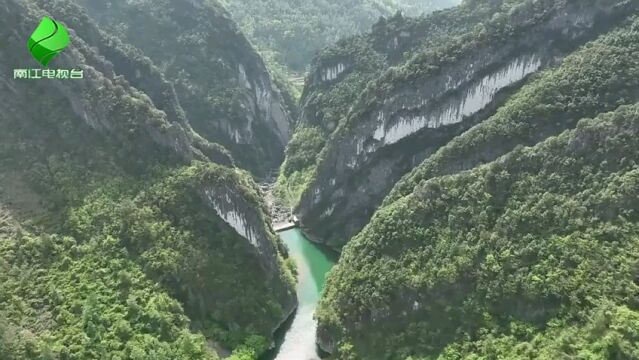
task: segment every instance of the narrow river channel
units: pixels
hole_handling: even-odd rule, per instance
[[[337,257],[308,240],[298,228],[278,233],[288,248],[290,256],[294,259],[297,265],[298,276],[297,293],[299,305],[293,319],[287,323],[288,327],[283,329],[275,350],[268,354],[267,359],[284,360],[315,360],[320,359],[316,347],[316,323],[313,317],[314,312],[320,297],[321,291],[324,285],[326,273],[334,266]]]

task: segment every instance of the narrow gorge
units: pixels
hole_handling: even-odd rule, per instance
[[[232,0],[0,0],[0,92],[3,96],[0,119],[0,360],[171,359],[287,360],[639,359],[639,2],[634,0],[266,0],[261,2]],[[45,17],[67,29],[71,43],[43,69],[25,46],[31,33]],[[72,80],[55,76],[68,69],[77,75]]]

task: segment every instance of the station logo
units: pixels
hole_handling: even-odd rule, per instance
[[[28,40],[28,48],[34,58],[45,67],[61,52],[68,46],[70,40],[68,32],[64,25],[48,17],[44,17],[38,26]]]
[[[28,49],[34,59],[40,63],[44,68],[28,68],[14,69],[14,79],[24,80],[41,79],[84,79],[84,71],[81,69],[52,69],[48,68],[49,63],[61,53],[70,43],[69,33],[64,25],[49,17],[44,17],[28,39],[27,44]]]

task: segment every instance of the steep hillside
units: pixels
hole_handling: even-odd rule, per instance
[[[580,122],[576,128],[529,148],[520,147],[495,162],[456,175],[437,177],[416,186],[412,192],[379,210],[369,225],[346,246],[337,268],[329,275],[326,291],[318,311],[320,345],[341,359],[473,359],[485,358],[532,359],[586,358],[591,359],[633,359],[639,357],[639,204],[636,199],[639,192],[639,103]]]
[[[361,66],[338,61],[325,77],[322,72],[311,76],[303,111],[305,121],[321,131],[332,134],[314,165],[309,161],[305,170],[287,169],[289,162],[285,161],[283,175],[291,178],[300,177],[303,189],[298,208],[305,228],[315,239],[337,247],[341,246],[365,225],[384,198],[400,178],[458,135],[491,117],[507,98],[525,83],[529,76],[546,68],[556,66],[579,46],[614,28],[629,14],[636,12],[638,4],[624,0],[554,1],[473,1],[455,9],[435,14],[418,23],[422,32],[414,33],[403,30],[395,37],[386,37],[387,41],[365,41],[361,44],[388,44],[404,50],[400,56],[394,50],[360,51],[368,59],[377,59],[366,64],[396,64],[373,79],[374,72],[364,71],[370,78],[358,76],[363,72],[355,72],[355,80],[349,80],[351,67]],[[571,126],[580,117],[558,119],[531,139],[514,138],[507,146],[491,146],[476,162],[489,161],[505,153],[517,144],[533,143]],[[622,84],[604,84],[602,91],[622,92],[593,105],[600,110],[633,97],[614,98],[627,92],[628,86]],[[446,28],[436,26],[438,16],[458,18],[467,20],[467,25],[448,34]],[[318,97],[316,87],[330,86],[329,93]],[[296,188],[300,181],[289,187],[290,179],[283,179],[281,188]],[[333,101],[343,102],[333,114],[333,107],[325,107]],[[423,34],[428,25],[443,30]],[[321,85],[327,81],[337,81],[332,85]],[[387,23],[382,28],[397,28]],[[377,33],[394,34],[390,30]],[[341,91],[346,95],[333,97]],[[334,99],[326,103],[325,96]]]
[[[390,67],[406,61],[413,55],[423,50],[441,45],[449,38],[470,31],[479,21],[488,19],[499,5],[495,3],[466,2],[463,6],[437,12],[429,16],[418,18],[413,18],[396,15],[388,19],[382,18],[374,25],[370,34],[353,37],[339,41],[336,45],[325,49],[314,59],[301,100],[301,114],[299,122],[286,152],[286,157],[277,185],[278,196],[293,205],[298,204],[301,194],[309,185],[313,177],[318,161],[317,154],[321,151],[330,135],[346,117],[351,107],[368,84]],[[308,142],[311,137],[314,141]]]
[[[265,54],[272,54],[268,57],[296,72],[303,72],[310,63],[316,52],[328,45],[335,43],[340,39],[357,33],[369,30],[371,25],[381,16],[389,16],[398,11],[402,11],[413,16],[427,12],[456,5],[460,0],[423,0],[419,1],[409,0],[307,0],[297,1],[285,0],[251,1],[241,0],[224,0],[227,6],[244,31]]]
[[[225,148],[200,136],[190,125],[195,122],[179,99],[179,86],[167,79],[172,73],[166,68],[162,70],[136,48],[98,29],[75,2],[54,0],[11,0],[0,3],[1,35],[5,40],[0,51],[0,92],[2,96],[0,126],[0,359],[68,358],[73,359],[121,358],[142,359],[212,359],[229,350],[253,357],[269,346],[273,330],[292,312],[295,305],[292,276],[284,265],[284,249],[272,230],[257,188],[248,172],[233,167],[233,162]],[[38,68],[24,44],[43,16],[51,16],[68,27],[72,44],[49,65],[52,69],[83,69],[84,79],[12,79],[13,69]],[[195,2],[175,0],[172,4],[177,7]],[[216,20],[206,23],[214,30]]]
[[[278,167],[283,158],[283,149],[288,141],[291,122],[287,105],[281,93],[271,80],[263,62],[225,10],[215,1],[208,0],[186,1],[167,0],[148,2],[99,1],[77,0],[100,25],[107,32],[140,50],[142,54],[150,59],[174,88],[179,102],[189,122],[200,135],[210,141],[218,143],[229,149],[238,164],[260,175],[266,171]]]

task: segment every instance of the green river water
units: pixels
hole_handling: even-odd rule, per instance
[[[278,360],[314,360],[319,359],[315,343],[316,333],[316,323],[313,317],[325,280],[326,273],[335,265],[336,256],[308,240],[298,228],[278,233],[289,250],[289,255],[296,261],[298,273],[297,296],[299,304],[298,308],[292,320],[287,323],[282,330],[276,348],[268,358]]]

